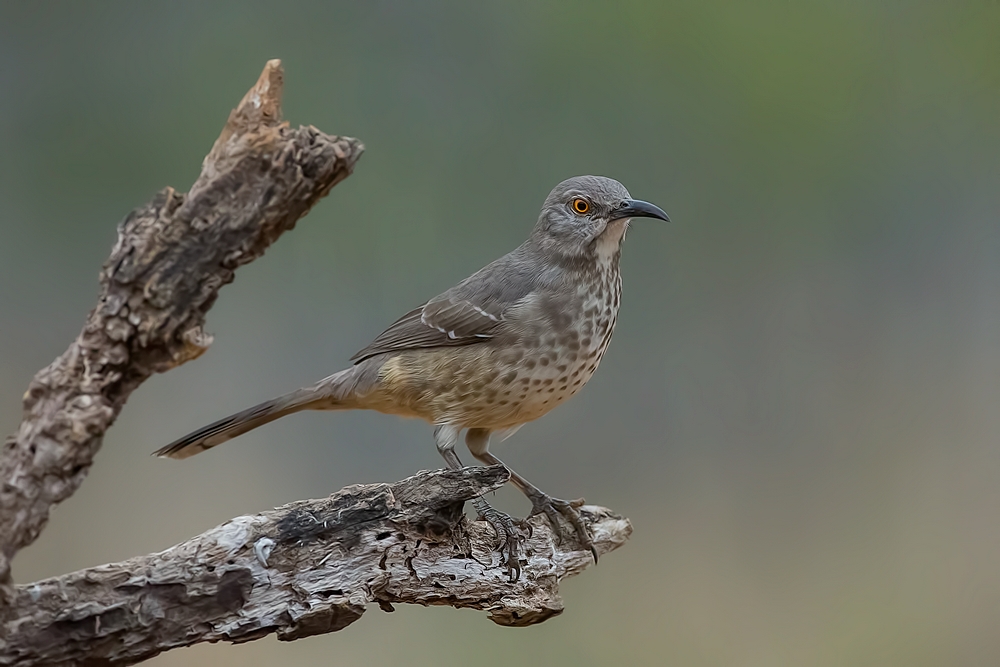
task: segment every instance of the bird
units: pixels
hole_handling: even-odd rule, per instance
[[[432,424],[436,447],[450,469],[463,468],[455,449],[464,430],[466,446],[474,458],[487,465],[506,465],[490,451],[491,438],[506,439],[523,425],[541,417],[576,394],[593,376],[607,349],[617,321],[622,285],[619,267],[623,240],[633,218],[670,219],[660,207],[632,197],[620,182],[603,176],[576,176],[557,184],[547,197],[527,241],[449,289],[403,315],[350,359],[354,364],[309,386],[264,402],[203,427],[154,452],[155,456],[179,459],[190,457],[281,417],[304,410],[339,410],[366,409],[399,416],[420,418]],[[506,466],[512,483],[532,502],[531,516],[544,513],[557,535],[563,536],[560,517],[570,523],[581,546],[598,556],[578,509],[582,502],[555,499]],[[497,532],[501,557],[514,581],[519,574],[517,522],[479,497],[473,502],[476,510]]]

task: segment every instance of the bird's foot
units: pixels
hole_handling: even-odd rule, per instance
[[[533,507],[529,517],[541,514],[545,515],[552,527],[553,531],[560,540],[566,535],[559,519],[560,515],[571,524],[576,534],[577,539],[583,548],[587,549],[592,553],[595,564],[598,559],[598,554],[595,548],[589,531],[578,509],[584,505],[584,499],[569,501],[554,498],[542,492],[530,496]]]
[[[499,541],[496,550],[500,553],[502,565],[506,567],[511,584],[516,582],[520,575],[521,569],[519,558],[520,545],[524,538],[516,528],[514,520],[509,515],[494,508],[483,497],[475,498],[474,505],[480,518],[490,524],[496,533]]]

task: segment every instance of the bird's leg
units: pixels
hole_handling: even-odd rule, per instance
[[[510,474],[510,480],[532,503],[533,508],[530,516],[545,513],[556,535],[561,539],[563,535],[559,515],[563,516],[572,526],[581,545],[590,550],[596,563],[598,556],[589,532],[580,515],[578,508],[583,505],[583,500],[567,501],[552,497],[543,492],[510,468],[488,450],[490,431],[484,429],[470,429],[465,439],[470,451],[476,459],[489,465],[503,464]]]
[[[436,426],[434,430],[434,437],[436,446],[439,452],[445,460],[448,467],[456,470],[464,468],[457,455],[453,449],[459,440],[460,428],[445,424]]]
[[[501,555],[501,559],[507,570],[511,583],[515,582],[519,577],[521,570],[519,559],[518,548],[521,538],[511,517],[491,506],[481,495],[472,501],[479,517],[489,523],[496,533],[500,543],[497,549]],[[434,431],[436,446],[450,469],[460,469],[464,467],[453,449],[459,440],[460,428],[450,425],[438,425]]]

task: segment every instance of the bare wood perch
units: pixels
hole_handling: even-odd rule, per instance
[[[186,195],[167,188],[120,223],[118,240],[100,275],[101,294],[81,333],[64,354],[36,375],[24,397],[24,416],[18,433],[7,440],[0,458],[0,665],[129,665],[174,647],[217,641],[246,642],[275,632],[284,641],[337,630],[358,619],[370,601],[390,611],[392,602],[448,605],[486,610],[502,626],[538,623],[562,611],[558,582],[592,565],[591,554],[556,538],[545,520],[534,516],[523,551],[521,579],[511,584],[493,549],[494,533],[484,522],[466,522],[462,503],[505,484],[510,474],[500,467],[422,473],[398,483],[351,486],[326,499],[302,501],[254,516],[241,517],[165,551],[17,587],[10,580],[10,560],[41,533],[53,505],[69,497],[80,486],[107,431],[132,391],[154,373],[166,371],[200,355],[212,341],[201,326],[221,287],[233,279],[235,269],[259,256],[352,170],[364,147],[358,140],[327,135],[312,127],[293,129],[279,119],[283,71],[273,59],[234,111],[203,164],[202,173]],[[600,507],[581,508],[600,554],[622,545],[632,530],[628,521]]]
[[[397,483],[350,486],[326,499],[297,502],[256,516],[240,517],[163,552],[82,571],[19,587],[14,605],[25,612],[4,627],[7,645],[0,657],[0,664],[37,665],[75,665],[87,661],[107,666],[133,664],[169,649],[201,642],[245,642],[273,633],[285,641],[342,629],[359,618],[370,601],[391,612],[393,602],[484,609],[497,624],[515,626],[535,624],[563,611],[558,589],[560,579],[580,572],[593,563],[590,551],[555,544],[546,519],[534,517],[532,534],[523,547],[523,575],[511,585],[494,549],[495,536],[485,522],[465,522],[462,503],[502,485],[510,477],[503,467],[425,472]],[[628,521],[596,506],[582,508],[601,554],[622,545],[631,531]]]

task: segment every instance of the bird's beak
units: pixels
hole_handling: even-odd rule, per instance
[[[623,201],[621,206],[611,212],[610,220],[614,220],[626,218],[648,217],[660,219],[669,222],[670,220],[667,214],[660,208],[650,203],[640,200],[631,199]]]

